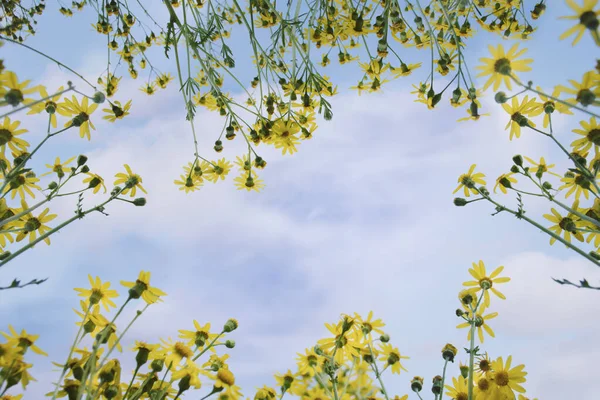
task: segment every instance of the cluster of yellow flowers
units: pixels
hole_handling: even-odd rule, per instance
[[[266,162],[257,152],[256,147],[261,143],[281,149],[282,154],[294,154],[302,140],[310,139],[317,128],[316,118],[319,113],[328,121],[334,115],[328,99],[337,93],[337,88],[322,71],[335,57],[340,64],[359,62],[362,76],[352,88],[362,92],[377,92],[391,79],[410,75],[423,64],[409,61],[397,46],[404,49],[431,50],[431,69],[426,80],[414,86],[419,101],[434,109],[449,88],[455,85],[449,100],[453,107],[466,107],[467,119],[478,119],[482,92],[476,88],[463,53],[468,39],[473,36],[476,26],[506,38],[526,39],[535,30],[530,21],[539,18],[546,8],[545,0],[541,0],[527,13],[522,2],[508,0],[434,1],[423,7],[419,1],[389,1],[361,0],[355,4],[340,0],[311,2],[300,0],[282,5],[269,1],[251,0],[244,6],[236,0],[217,4],[200,0],[171,0],[163,2],[170,19],[165,28],[140,2],[138,8],[125,2],[110,0],[96,8],[98,21],[92,24],[97,32],[106,36],[110,51],[105,75],[98,80],[109,98],[116,93],[121,79],[109,65],[111,52],[125,62],[132,78],[138,78],[138,71],[147,69],[148,80],[140,90],[151,95],[174,79],[169,73],[162,72],[152,63],[151,46],[163,46],[167,56],[173,51],[176,61],[178,78],[194,140],[193,159],[183,167],[183,175],[173,182],[187,193],[196,191],[207,181],[214,183],[223,180],[233,169],[232,162],[225,158],[212,161],[200,155],[194,124],[195,108],[200,106],[224,116],[224,125],[213,147],[217,153],[223,151],[225,141],[241,136],[249,151],[238,159],[239,175],[233,180],[239,190],[258,191],[265,186],[255,170],[266,167]],[[256,73],[250,82],[232,71],[236,63],[228,40],[235,24],[247,29]],[[25,22],[41,11],[12,18],[14,24],[9,33],[18,42],[17,31],[33,32]],[[248,96],[243,105],[222,89],[227,78]],[[59,10],[69,18],[89,4],[85,0]],[[453,78],[439,90],[433,83],[436,78],[443,78],[452,73]],[[12,0],[10,9],[17,13],[21,0]],[[269,31],[268,40],[262,42],[259,30]],[[587,27],[594,25],[591,17],[583,23]],[[179,45],[185,45],[185,54],[180,54]],[[192,71],[192,63],[197,64],[197,73]],[[156,35],[150,26],[159,30]],[[122,117],[118,111],[114,118]]]
[[[128,291],[128,296],[111,320],[102,314],[101,308],[108,312],[117,306],[113,300],[119,296],[109,283],[89,275],[90,289],[75,288],[81,298],[79,310],[74,310],[80,319],[77,323],[79,329],[65,363],[53,363],[62,369],[56,388],[47,394],[53,398],[67,397],[71,400],[85,398],[128,399],[152,399],[179,398],[187,390],[202,388],[201,376],[213,383],[206,397],[217,395],[219,400],[239,400],[243,396],[227,363],[228,354],[217,355],[217,346],[236,347],[233,340],[224,340],[223,336],[238,328],[238,321],[230,318],[220,331],[212,331],[210,323],[202,325],[193,319],[194,330],[179,330],[179,340],[162,339],[156,344],[136,341],[133,347],[136,362],[131,378],[125,378],[118,358],[109,358],[114,350],[122,352],[122,339],[129,328],[151,305],[162,300],[166,293],[150,285],[150,272],[141,271],[135,282],[120,282]],[[287,395],[297,396],[305,400],[329,399],[342,400],[384,400],[407,400],[409,395],[392,397],[385,389],[383,374],[388,368],[394,375],[406,370],[402,361],[409,358],[391,344],[389,335],[382,329],[385,325],[381,319],[375,319],[372,311],[364,318],[356,313],[342,316],[339,322],[325,325],[331,335],[318,341],[316,345],[298,354],[296,370],[274,375],[278,390],[265,385],[257,390],[253,400],[273,400]],[[491,293],[502,300],[507,299],[495,286],[511,280],[501,276],[503,265],[488,274],[482,260],[469,269],[472,280],[466,281],[458,296],[461,306],[455,314],[465,321],[456,328],[469,328],[468,364],[460,363],[458,376],[452,378],[452,385],[445,385],[447,364],[454,361],[459,351],[450,343],[442,348],[443,374],[433,378],[431,390],[437,397],[445,388],[451,399],[501,400],[523,398],[525,377],[524,365],[512,366],[512,357],[492,359],[475,344],[475,334],[483,344],[485,332],[494,338],[494,333],[487,323],[499,313],[485,313],[491,303]],[[0,345],[0,400],[14,400],[22,397],[5,394],[20,383],[24,390],[33,378],[28,372],[32,365],[25,362],[24,358],[28,350],[47,356],[35,343],[39,336],[28,334],[24,329],[20,334],[10,325],[8,333],[1,332],[7,342]],[[116,320],[127,305],[141,298],[146,304],[121,333],[117,329]],[[423,391],[424,377],[415,376],[411,381],[411,389],[417,393]],[[202,365],[198,359],[209,350],[210,356]],[[82,344],[86,337],[92,341],[91,350]],[[149,371],[143,373],[141,368],[146,365]]]
[[[519,155],[514,156],[510,172],[502,174],[495,180],[494,193],[499,189],[505,194],[510,190],[516,193],[519,205],[516,211],[494,201],[485,186],[484,173],[475,172],[475,164],[457,180],[459,184],[454,193],[463,188],[465,197],[472,195],[481,196],[469,201],[462,198],[455,198],[456,206],[463,206],[471,202],[485,199],[495,205],[497,212],[508,212],[530,223],[551,236],[550,244],[559,241],[594,263],[600,266],[600,188],[599,184],[600,160],[599,150],[600,142],[600,62],[583,74],[581,81],[569,80],[569,86],[561,84],[554,87],[550,96],[539,87],[533,88],[533,83],[523,84],[515,73],[529,71],[530,59],[518,59],[527,51],[515,44],[506,52],[501,44],[496,48],[490,46],[491,58],[482,58],[481,76],[489,77],[483,89],[492,85],[495,91],[503,85],[510,91],[514,82],[524,90],[510,96],[502,91],[496,92],[495,99],[509,116],[505,129],[510,130],[509,139],[520,138],[523,129],[540,134],[552,140],[570,160],[574,164],[562,176],[552,171],[556,164],[549,164],[543,156],[539,161]],[[581,7],[573,2],[567,2],[576,14],[567,18],[580,20],[578,25],[564,33],[563,38],[577,32],[574,44],[578,41],[586,30],[590,30],[594,39],[598,38],[598,17],[600,9],[594,10],[598,1],[585,1]],[[525,215],[522,195],[532,195],[546,198],[562,209],[563,214],[551,207],[551,214],[545,214],[544,217],[554,225],[545,228]],[[555,135],[552,122],[554,114],[574,115],[574,111],[587,116],[579,122],[580,127],[572,130],[578,137],[570,143],[570,150],[559,142]],[[521,175],[533,184],[537,193],[517,188],[517,175]],[[573,237],[580,242],[594,243],[595,251],[586,252],[570,242]],[[574,195],[573,204],[569,206],[556,199],[562,190],[566,199]],[[548,179],[551,175],[561,180],[557,190]],[[594,199],[588,207],[579,206],[583,196],[587,200]],[[590,287],[586,280],[582,280],[580,287]],[[540,118],[541,129],[534,121]],[[557,282],[571,284],[567,280]],[[522,94],[529,91],[533,96]]]
[[[105,194],[107,190],[103,177],[90,171],[85,155],[62,160],[57,156],[52,164],[45,164],[48,171],[38,175],[28,163],[47,141],[73,128],[78,128],[80,137],[90,139],[91,130],[95,129],[91,117],[100,103],[104,102],[105,96],[98,91],[92,98],[78,92],[70,82],[68,88],[60,87],[51,96],[42,85],[31,86],[29,80],[20,81],[15,72],[6,70],[2,63],[0,70],[0,266],[4,264],[41,241],[50,244],[50,234],[93,211],[103,212],[105,205],[114,200],[124,200],[141,207],[147,201],[143,198],[128,200],[118,196],[130,194],[133,198],[138,188],[145,193],[142,183],[142,178],[125,165],[126,173],[117,174],[114,187],[107,200],[87,210],[82,209],[83,193],[90,191],[97,194],[102,188]],[[43,140],[31,149],[29,142],[24,139],[28,131],[13,114],[28,109],[27,115],[46,114],[48,130]],[[58,216],[47,208],[40,208],[53,199],[69,195],[78,196],[76,215],[59,224],[55,229],[47,225]],[[128,114],[130,102],[122,108],[119,102],[114,102],[110,108],[103,110],[108,113],[104,118],[112,122]],[[77,177],[82,177],[83,188],[71,191],[67,184]],[[12,252],[7,250],[8,245],[29,238],[29,243]],[[43,198],[32,206],[27,202],[36,198],[36,193]],[[57,129],[59,116],[66,119],[62,128]],[[46,177],[52,178],[42,187],[40,178]],[[74,95],[66,96],[69,91],[81,94],[81,99]]]

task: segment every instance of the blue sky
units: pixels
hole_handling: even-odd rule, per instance
[[[63,361],[74,335],[78,300],[72,287],[86,287],[89,272],[118,286],[119,280],[134,280],[140,270],[152,271],[152,282],[169,294],[164,303],[151,307],[125,338],[126,348],[137,338],[157,342],[159,337],[177,337],[177,329],[191,329],[193,319],[220,327],[230,316],[240,320],[240,328],[231,336],[238,343],[231,353],[231,365],[245,396],[252,397],[256,387],[275,384],[272,374],[294,368],[296,354],[328,334],[323,323],[336,321],[341,313],[373,313],[384,320],[393,344],[411,358],[405,365],[409,372],[384,378],[391,394],[408,394],[411,376],[424,376],[427,382],[442,371],[441,349],[447,342],[466,347],[466,331],[456,329],[456,296],[472,262],[482,259],[490,269],[502,264],[513,281],[502,286],[508,300],[493,302],[492,308],[501,314],[493,322],[496,339],[486,339],[484,347],[493,357],[513,355],[514,362],[526,364],[528,394],[542,399],[593,398],[600,388],[594,377],[599,351],[594,339],[600,323],[589,316],[598,315],[597,293],[558,286],[549,277],[595,280],[596,268],[559,244],[549,247],[547,236],[507,215],[490,216],[494,209],[481,201],[460,209],[451,204],[457,177],[475,162],[492,189],[496,177],[510,168],[512,155],[519,153],[538,160],[541,155],[564,170],[568,161],[544,138],[529,132],[511,143],[504,128],[508,117],[490,96],[482,101],[492,115],[475,123],[455,123],[465,112],[445,105],[433,113],[414,101],[410,85],[426,78],[426,70],[388,85],[381,94],[359,96],[345,89],[355,84],[351,68],[343,71],[333,63],[329,68],[342,93],[332,100],[335,116],[331,122],[322,122],[313,140],[301,143],[299,153],[284,157],[271,149],[259,148],[268,165],[261,175],[268,187],[260,194],[236,191],[231,178],[217,185],[206,184],[200,192],[185,196],[172,184],[192,154],[191,137],[176,84],[150,98],[136,90],[145,80],[124,78],[117,99],[133,98],[132,115],[115,125],[96,120],[91,143],[72,135],[57,139],[35,162],[40,164],[85,152],[92,169],[109,179],[127,163],[143,177],[149,203],[144,209],[118,203],[108,209],[110,216],[91,215],[52,237],[52,247],[40,245],[0,270],[0,281],[50,277],[42,286],[0,294],[0,321],[41,334],[39,345],[51,356],[34,358],[36,379],[25,398],[46,394],[49,383],[60,376],[49,363]],[[556,18],[569,13],[561,2],[556,2],[539,22],[539,30],[527,44],[535,71],[522,77],[546,87],[578,78],[595,63],[596,49],[587,35],[576,49],[556,39],[570,24]],[[41,48],[94,81],[105,62],[104,38],[88,27],[92,20],[81,14],[66,20],[50,5],[29,45]],[[70,79],[81,89],[87,89],[78,80],[39,57],[7,44],[1,54],[8,68],[53,89]],[[222,125],[219,116],[200,110],[196,122],[204,155],[209,154]],[[569,145],[579,118],[557,119],[555,127],[562,142]],[[473,40],[467,54],[473,71],[478,58],[487,54],[483,39]],[[540,222],[549,204],[526,198],[526,210]],[[27,117],[22,123],[39,138],[44,121]],[[52,211],[68,217],[75,205],[66,201],[52,205]],[[234,159],[240,147],[230,146],[222,154]],[[240,73],[255,76],[247,64],[239,63]],[[133,361],[133,353],[127,351],[121,358],[126,366]],[[515,205],[513,196],[499,196],[508,205]],[[136,312],[133,306],[124,316],[121,325]],[[458,364],[449,373],[458,375]],[[412,52],[416,60],[426,56]],[[151,5],[161,11],[159,1]]]

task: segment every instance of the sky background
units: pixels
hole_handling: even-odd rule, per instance
[[[326,70],[336,81],[340,94],[332,99],[334,119],[320,124],[313,140],[302,142],[296,155],[282,157],[278,151],[260,146],[259,153],[269,164],[260,175],[268,187],[260,194],[235,190],[232,173],[226,182],[205,185],[200,191],[186,196],[173,183],[193,154],[191,134],[176,84],[150,98],[137,90],[145,80],[143,73],[136,82],[125,76],[115,100],[133,99],[131,115],[114,125],[95,116],[91,143],[70,132],[54,141],[33,162],[39,165],[85,153],[92,169],[110,182],[125,162],[143,178],[149,204],[141,209],[125,203],[110,204],[108,217],[93,214],[52,236],[52,246],[39,245],[0,270],[0,282],[50,277],[43,285],[0,293],[0,329],[5,330],[8,324],[41,335],[38,344],[50,357],[28,356],[37,382],[31,383],[24,398],[39,398],[60,375],[50,361],[63,362],[76,331],[74,309],[80,304],[72,287],[88,287],[87,274],[97,275],[119,288],[119,280],[135,280],[140,270],[152,271],[152,284],[169,293],[164,303],[153,305],[130,330],[123,343],[128,349],[135,339],[158,342],[158,338],[177,337],[177,329],[193,329],[192,320],[211,323],[217,330],[232,316],[240,322],[229,364],[246,397],[253,397],[257,387],[275,384],[272,374],[295,368],[295,355],[328,334],[324,322],[337,322],[341,313],[375,313],[401,352],[411,357],[404,365],[410,371],[399,376],[386,373],[384,381],[391,395],[410,393],[410,378],[424,375],[427,385],[442,370],[441,348],[447,343],[466,348],[466,330],[457,330],[457,295],[472,263],[481,259],[490,270],[502,264],[512,281],[500,287],[508,300],[493,299],[491,310],[501,314],[489,324],[497,335],[482,346],[492,357],[513,355],[513,364],[526,364],[528,395],[547,400],[568,398],[593,399],[600,389],[597,373],[599,320],[598,293],[557,285],[550,277],[597,282],[597,268],[560,244],[549,246],[549,236],[505,213],[493,217],[490,203],[478,202],[459,209],[451,203],[458,176],[475,164],[485,175],[490,191],[498,175],[508,172],[516,153],[558,164],[559,174],[569,165],[564,155],[541,135],[526,131],[519,140],[509,141],[504,126],[509,118],[488,92],[483,111],[493,114],[477,122],[455,123],[466,114],[445,103],[433,112],[416,102],[410,85],[426,78],[426,67],[385,87],[383,93],[358,96],[346,89],[356,84],[356,71],[333,63]],[[547,88],[578,78],[595,64],[596,48],[587,34],[577,48],[556,39],[571,23],[557,18],[570,13],[562,2],[552,2],[532,40],[527,43],[528,56],[535,59],[532,73],[519,75]],[[28,45],[43,49],[94,82],[105,66],[106,40],[89,26],[94,21],[87,12],[66,20],[50,3]],[[0,51],[7,68],[52,90],[71,79],[79,90],[89,90],[80,80],[33,53],[7,43]],[[196,121],[202,153],[213,160],[212,146],[222,127],[219,115],[199,110]],[[555,132],[566,146],[572,141],[579,118],[555,119]],[[466,54],[473,72],[479,58],[489,53],[483,44],[491,38],[484,34],[472,41]],[[43,137],[45,119],[28,117],[22,120],[32,144]],[[527,213],[548,227],[541,215],[550,211],[548,202],[525,198]],[[51,210],[66,219],[73,212],[75,199],[53,204]],[[239,73],[249,81],[255,74],[239,55]],[[236,159],[241,143],[237,141],[218,155]],[[140,304],[124,312],[121,327],[141,308]],[[497,195],[504,204],[515,206],[514,196]],[[128,350],[120,359],[131,367],[134,354]],[[245,36],[234,36],[235,47],[244,50]],[[160,12],[163,6],[156,0],[149,9]],[[449,375],[458,376],[458,362],[449,369]],[[429,55],[410,52],[416,61]],[[160,67],[174,73],[167,60]],[[468,360],[462,351],[457,361]]]

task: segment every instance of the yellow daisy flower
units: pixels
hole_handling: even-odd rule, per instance
[[[539,108],[535,98],[530,99],[526,95],[521,102],[514,96],[510,105],[507,103],[502,104],[503,108],[511,117],[505,128],[505,130],[511,127],[509,139],[512,140],[515,135],[518,139],[521,134],[521,127],[535,127],[536,125],[526,117],[534,117],[540,115],[543,110]]]
[[[583,242],[584,239],[582,233],[576,230],[577,224],[581,222],[578,217],[570,212],[565,218],[553,208],[551,208],[552,215],[548,214],[544,214],[543,217],[555,224],[549,228],[549,230],[560,236],[564,232],[564,238],[567,242],[571,243],[571,235],[573,235],[578,241]],[[577,211],[579,202],[577,199],[571,208]],[[550,240],[551,246],[557,240],[553,236]]]
[[[13,152],[24,152],[28,149],[29,143],[22,139],[18,137],[24,133],[29,132],[25,129],[18,129],[20,125],[20,121],[13,121],[12,123],[9,117],[5,117],[3,121],[0,125],[0,153],[4,156],[7,145]]]
[[[510,277],[497,277],[503,270],[505,266],[500,266],[497,268],[488,276],[487,275],[485,266],[482,260],[477,263],[473,262],[473,268],[469,268],[469,273],[476,281],[468,281],[463,283],[463,286],[468,287],[478,287],[476,291],[484,290],[484,296],[483,303],[486,309],[490,304],[490,300],[489,291],[492,291],[495,295],[501,299],[507,299],[504,295],[493,287],[494,284],[506,283],[510,281]]]
[[[56,157],[54,165],[46,164],[46,167],[50,169],[50,171],[40,175],[40,177],[48,175],[54,173],[60,178],[64,177],[65,173],[69,173],[71,170],[71,168],[66,166],[71,163],[77,157],[73,157],[61,163],[60,157]]]
[[[468,399],[468,386],[467,381],[464,377],[460,376],[458,378],[452,377],[453,386],[445,385],[445,387],[448,391],[446,393],[451,399],[458,400],[463,400]]]
[[[583,137],[572,142],[571,145],[574,151],[579,151],[584,152],[589,151],[593,144],[594,148],[595,154],[599,154],[598,153],[600,142],[600,126],[597,121],[595,117],[591,117],[589,122],[584,121],[580,121],[580,124],[583,129],[573,129],[572,131],[577,134],[583,136]]]
[[[25,96],[35,93],[39,93],[42,86],[40,85],[34,87],[28,88],[27,87],[31,81],[29,80],[19,83],[17,76],[13,71],[6,71],[0,75],[0,81],[1,83],[0,88],[0,107],[3,102],[14,107],[18,106],[20,104],[26,105],[36,101],[33,99]]]
[[[522,364],[511,369],[512,356],[508,356],[505,365],[501,356],[496,360],[492,362],[492,369],[491,378],[496,386],[495,391],[499,398],[514,398],[514,391],[521,393],[525,393],[525,389],[520,384],[525,382],[527,373],[523,370],[525,366]]]
[[[110,299],[118,297],[118,294],[116,290],[109,289],[111,284],[108,282],[102,283],[99,277],[95,277],[95,281],[90,274],[88,277],[91,287],[91,289],[76,288],[73,290],[77,291],[79,296],[85,297],[89,299],[90,303],[94,305],[99,303],[103,305],[107,312],[110,311],[110,307],[116,307],[116,304]]]
[[[555,167],[555,164],[549,164],[551,165],[546,164],[544,157],[541,157],[539,163],[526,156],[524,158],[534,166],[529,168],[529,172],[540,176],[540,180],[542,175],[547,172],[548,173],[560,178],[562,178],[561,175],[555,173],[550,171],[550,169]]]
[[[140,297],[149,304],[162,300],[158,297],[162,296],[166,296],[167,294],[161,290],[157,288],[150,286],[150,278],[151,274],[150,272],[140,271],[138,278],[135,282],[121,281],[121,285],[131,289],[129,291],[129,297],[136,299]]]
[[[457,192],[462,188],[464,188],[464,196],[469,197],[471,193],[475,195],[479,193],[474,188],[476,182],[481,185],[485,185],[486,183],[482,178],[486,176],[482,173],[474,173],[475,168],[477,164],[473,164],[467,173],[460,175],[458,179],[459,185],[454,191],[453,194]]]
[[[27,113],[28,115],[41,113],[42,111],[46,111],[50,115],[50,119],[52,127],[55,128],[57,127],[57,122],[56,113],[69,118],[70,114],[64,109],[64,104],[59,102],[61,96],[60,94],[52,97],[50,97],[44,87],[40,87],[39,91],[43,99],[44,98],[49,98],[44,102],[39,103],[30,107],[30,111]],[[56,90],[56,94],[64,90],[63,85]]]
[[[494,187],[494,193],[496,193],[498,186],[503,194],[507,194],[507,192],[506,187],[511,188],[513,183],[517,183],[517,180],[513,177],[513,173],[509,173],[503,174],[497,178],[496,183]]]
[[[490,313],[484,316],[482,312],[475,313],[475,323],[476,329],[480,343],[484,343],[484,339],[483,330],[491,337],[496,337],[492,329],[487,323],[488,320],[495,318],[499,315],[497,312]],[[469,328],[467,337],[467,341],[471,339],[471,332],[470,328],[471,324],[469,322],[465,322],[458,325],[457,326],[458,329]],[[474,313],[470,312],[465,313],[470,316]]]
[[[26,330],[23,329],[19,335],[12,325],[8,325],[10,334],[4,332],[0,332],[6,339],[10,344],[15,345],[21,348],[21,354],[25,354],[25,353],[29,348],[35,353],[41,355],[47,356],[48,354],[35,345],[35,341],[39,338],[39,335],[35,335],[27,334]]]
[[[87,96],[82,98],[81,104],[74,95],[71,100],[65,98],[63,105],[65,112],[69,113],[69,116],[74,116],[74,118],[66,123],[64,127],[69,127],[74,126],[79,128],[80,137],[85,137],[89,140],[91,139],[90,128],[96,130],[90,119],[91,114],[97,109],[98,105],[95,103],[89,104]]]
[[[126,173],[118,173],[114,176],[118,179],[113,183],[116,185],[125,184],[125,189],[120,193],[124,195],[130,192],[130,196],[133,197],[136,195],[137,187],[143,192],[148,194],[141,184],[142,180],[141,176],[133,173],[129,166],[130,165],[125,164]]]
[[[571,43],[574,45],[578,43],[583,35],[586,29],[589,29],[595,42],[600,47],[600,35],[598,31],[598,28],[600,24],[598,17],[600,14],[600,8],[593,10],[598,4],[598,0],[584,0],[583,5],[579,6],[574,0],[566,0],[567,5],[575,12],[575,15],[569,16],[563,16],[559,19],[578,20],[578,23],[560,35],[559,39],[562,40],[576,33],[575,40]]]
[[[482,58],[479,60],[485,64],[477,67],[481,72],[477,75],[478,77],[490,75],[482,90],[486,90],[489,86],[493,84],[493,90],[497,91],[503,81],[508,90],[512,90],[511,81],[510,77],[514,71],[521,72],[526,72],[532,69],[527,65],[534,61],[531,59],[518,60],[516,59],[525,53],[526,49],[518,50],[518,42],[511,47],[509,51],[505,53],[503,46],[500,44],[496,49],[492,45],[487,46],[493,58]]]
[[[29,236],[29,243],[33,242],[37,238],[37,234],[43,235],[52,229],[44,224],[58,217],[56,214],[48,214],[50,210],[47,208],[35,218],[30,212],[23,216],[15,225],[24,230],[19,231],[16,237],[17,242],[22,241],[27,236]],[[23,199],[21,203],[24,211],[30,208]],[[49,245],[51,240],[47,237],[43,240]]]

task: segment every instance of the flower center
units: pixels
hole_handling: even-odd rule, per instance
[[[490,364],[488,360],[484,359],[481,359],[479,363],[479,368],[482,372],[486,372],[490,371]]]
[[[217,374],[218,379],[224,383],[230,386],[234,384],[235,382],[235,378],[233,374],[229,370],[224,368],[220,368]]]
[[[596,96],[590,89],[586,88],[581,90],[580,90],[577,95],[576,100],[580,103],[585,106],[591,105],[594,101],[596,97]]]
[[[7,129],[1,128],[0,129],[0,146],[2,146],[9,142],[10,142],[13,137],[12,132]]]
[[[477,384],[479,389],[483,391],[487,391],[489,388],[489,382],[486,378],[482,378],[478,380]]]
[[[11,89],[6,93],[4,97],[6,102],[12,106],[15,107],[19,105],[24,99],[24,97],[21,91],[17,89]]]
[[[491,288],[493,284],[492,280],[486,277],[479,280],[480,286],[483,289],[489,289]]]
[[[463,392],[460,392],[456,394],[455,400],[468,400],[468,394],[467,394]]]
[[[566,231],[573,232],[575,232],[575,224],[571,218],[567,217],[564,218],[563,217],[559,223],[559,227]]]
[[[510,60],[506,58],[501,58],[494,63],[494,71],[503,75],[510,75],[511,71],[511,67]]]
[[[584,25],[587,29],[594,31],[599,27],[600,23],[597,17],[595,12],[591,10],[587,11],[586,11],[580,15],[580,24]]]
[[[180,342],[176,342],[174,346],[174,351],[179,357],[184,358],[188,358],[192,356],[193,354],[184,344]]]
[[[495,383],[499,386],[506,386],[509,382],[509,377],[507,372],[505,371],[500,371],[495,374]]]
[[[54,114],[56,110],[57,106],[55,102],[51,101],[49,101],[45,103],[45,110],[50,114]]]
[[[25,224],[24,227],[26,232],[30,232],[35,231],[40,228],[42,224],[41,223],[37,218],[29,218]]]
[[[589,131],[587,135],[587,139],[591,142],[596,145],[600,145],[600,128],[594,128]]]

